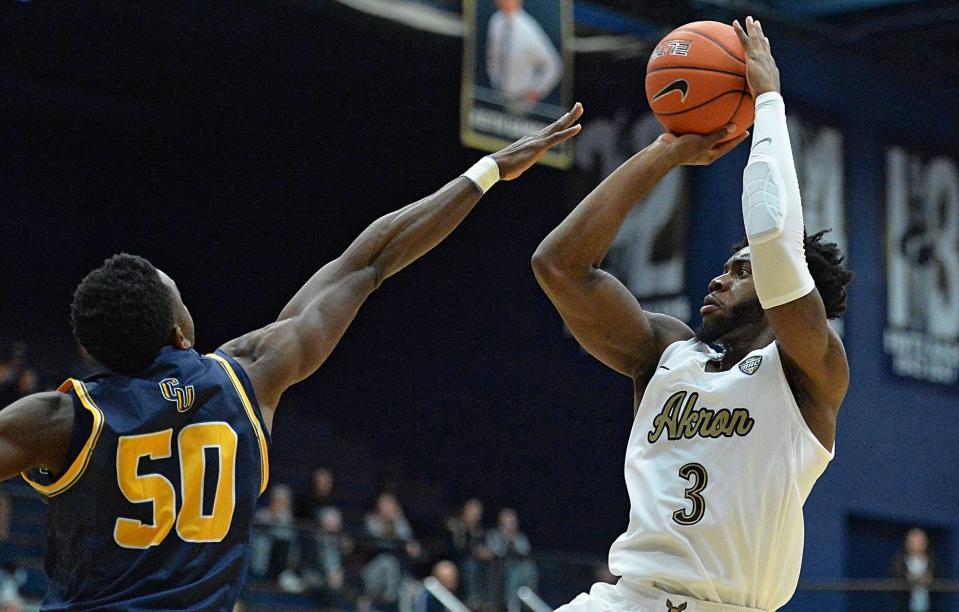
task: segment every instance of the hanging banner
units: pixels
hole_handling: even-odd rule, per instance
[[[819,123],[806,117],[790,114],[786,119],[801,193],[804,222],[808,235],[827,229],[831,230],[824,239],[837,244],[844,255],[848,254],[846,230],[845,199],[845,174],[843,152],[843,134],[839,129]],[[842,318],[829,322],[839,334],[843,334]],[[853,264],[847,260],[847,265]]]
[[[885,222],[887,317],[883,348],[891,361],[891,369],[898,376],[953,386],[959,377],[959,173],[956,160],[950,157],[924,155],[894,145],[886,150],[886,193]]]
[[[461,98],[461,139],[464,145],[488,151],[495,151],[525,135],[545,127],[566,112],[571,104],[572,78],[572,55],[569,44],[572,37],[572,0],[464,0],[464,65]],[[572,141],[549,152],[541,162],[566,169],[571,163]]]

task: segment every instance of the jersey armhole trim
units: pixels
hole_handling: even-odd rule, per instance
[[[269,470],[268,447],[265,436],[251,402],[241,382],[228,361],[215,353],[205,355],[217,361],[227,374],[239,396],[245,411],[251,423],[260,451],[260,459],[261,475],[259,492],[262,494],[266,489],[269,481]]]
[[[68,490],[80,479],[85,472],[89,464],[103,428],[104,418],[102,412],[96,405],[83,382],[76,379],[70,378],[57,389],[64,394],[72,390],[76,393],[82,404],[92,415],[93,423],[90,434],[74,461],[59,479],[50,485],[43,485],[30,479],[28,471],[21,473],[21,477],[33,488],[46,497],[52,498]]]
[[[677,340],[667,345],[662,354],[661,354],[656,366],[657,369],[662,366],[675,355],[675,353],[685,345],[689,344],[691,340],[695,340],[695,337],[683,340]]]

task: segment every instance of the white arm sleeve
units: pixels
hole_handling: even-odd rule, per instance
[[[757,98],[751,150],[748,163],[744,171],[742,205],[745,228],[749,244],[753,277],[758,297],[763,308],[768,309],[796,300],[808,294],[816,287],[806,263],[804,248],[804,226],[799,188],[788,135],[783,97],[777,92],[767,92]]]

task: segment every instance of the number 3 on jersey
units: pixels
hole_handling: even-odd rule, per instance
[[[226,536],[232,522],[235,503],[235,463],[238,439],[235,431],[225,422],[195,423],[183,428],[177,438],[182,500],[179,516],[176,511],[176,494],[173,484],[161,474],[138,474],[141,459],[159,460],[171,457],[172,429],[149,434],[120,437],[117,450],[117,480],[122,494],[132,503],[153,502],[153,524],[146,524],[138,520],[120,517],[116,520],[114,538],[117,544],[126,548],[143,549],[161,544],[175,524],[178,537],[187,542],[219,542]],[[204,449],[215,449],[218,455],[219,471],[211,514],[207,515],[203,513],[203,490],[206,466]]]
[[[675,511],[672,515],[673,520],[680,525],[693,525],[702,520],[705,512],[705,499],[699,494],[706,488],[708,481],[708,475],[704,467],[697,463],[689,463],[679,468],[679,476],[684,479],[690,481],[692,485],[685,490],[685,496],[692,504],[691,510],[682,509]]]

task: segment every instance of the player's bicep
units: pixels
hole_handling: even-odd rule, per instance
[[[540,279],[540,283],[573,335],[585,350],[609,367],[632,378],[657,361],[664,347],[673,341],[692,337],[692,331],[682,323],[670,317],[644,312],[635,297],[622,283],[605,271],[593,269],[582,279]]]
[[[329,356],[355,317],[360,307],[375,287],[377,273],[371,268],[363,268],[344,275],[323,287],[298,314],[271,324],[224,345],[221,349],[239,361],[250,378],[261,406],[273,410],[284,390],[307,377],[318,369]]]
[[[801,371],[814,387],[813,391],[829,400],[840,401],[845,394],[849,380],[848,364],[841,340],[828,324],[824,305],[818,290],[814,290],[805,296],[782,305],[767,309],[765,313],[776,338],[779,349],[790,362]]]
[[[56,473],[61,469],[65,453],[70,441],[74,417],[72,402],[68,397],[56,392],[45,392],[22,398],[0,411],[0,480],[5,480],[35,467],[45,467]]]

